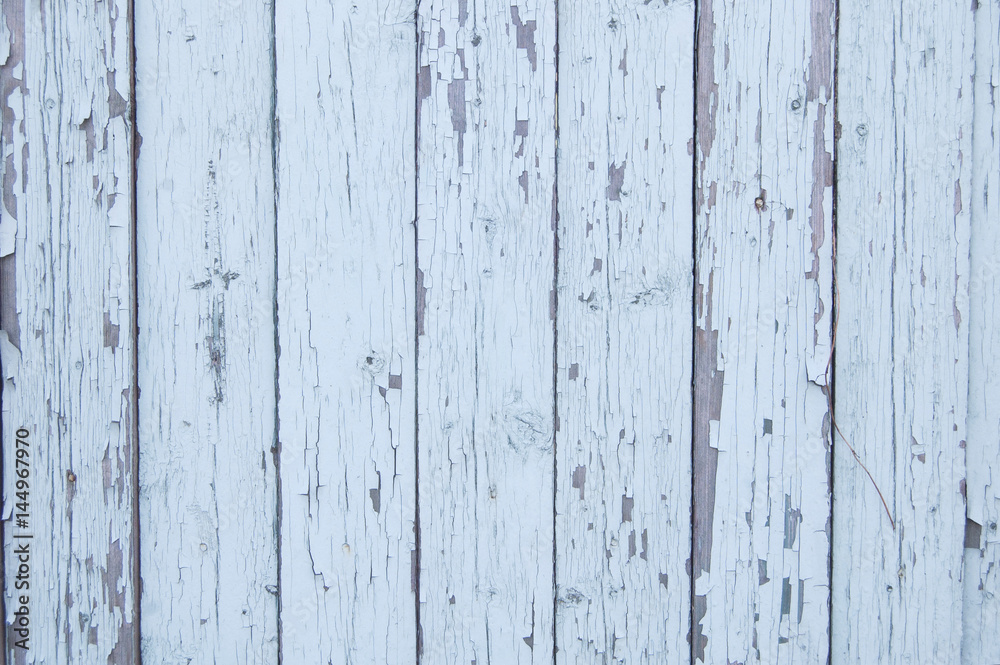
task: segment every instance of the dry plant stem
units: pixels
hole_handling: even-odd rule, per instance
[[[833,252],[833,267],[834,303],[835,309],[830,353],[824,374],[825,380],[823,389],[828,401],[828,409],[834,430],[839,435],[848,448],[859,465],[863,469],[879,496],[891,525],[895,532],[895,522],[883,494],[874,478],[850,442],[840,429],[835,418],[829,377],[836,346],[840,307],[839,303],[840,297],[836,271],[836,237],[832,240]]]

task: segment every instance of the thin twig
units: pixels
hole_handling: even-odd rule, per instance
[[[834,319],[831,337],[831,346],[830,353],[824,374],[825,379],[823,389],[828,401],[828,410],[833,428],[847,446],[856,461],[868,477],[879,496],[894,532],[896,529],[895,522],[883,494],[871,473],[860,457],[855,449],[839,427],[834,416],[832,393],[830,389],[830,373],[835,351],[840,309],[840,299],[839,284],[837,280],[836,267],[837,247],[835,234],[832,240],[832,272],[834,291]]]

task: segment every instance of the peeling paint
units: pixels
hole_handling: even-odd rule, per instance
[[[697,100],[696,137],[700,151],[701,160],[700,168],[704,169],[705,162],[711,154],[717,130],[716,119],[719,102],[719,86],[715,71],[715,37],[716,25],[714,17],[714,7],[712,2],[705,2],[699,5],[697,29],[697,50],[698,54],[696,79],[698,83],[696,94]]]
[[[11,0],[2,4],[6,56],[0,67],[0,146],[4,150],[0,157],[3,161],[0,203],[0,329],[6,332],[9,341],[17,350],[21,349],[20,330],[16,304],[17,278],[15,256],[15,238],[19,214],[18,197],[25,195],[27,184],[27,160],[29,153],[28,143],[24,134],[24,97],[26,93],[24,81],[24,41],[25,33],[24,0]],[[16,159],[17,147],[21,144],[21,160]]]
[[[94,158],[94,153],[96,146],[96,140],[92,116],[88,116],[79,126],[80,130],[85,132],[86,137],[87,155],[87,161],[92,163]]]
[[[809,219],[812,235],[812,265],[805,275],[808,279],[820,279],[821,259],[820,248],[824,245],[827,222],[825,218],[825,200],[827,192],[832,191],[833,181],[833,156],[827,151],[825,133],[826,104],[818,104],[819,110],[814,125],[813,139],[814,147],[812,170],[812,186],[810,202]],[[821,310],[817,315],[817,322],[822,315]],[[814,337],[814,344],[818,344],[818,337]],[[817,336],[820,332],[814,331]]]
[[[586,467],[582,466],[578,466],[574,471],[572,479],[572,488],[579,488],[579,497],[582,501],[585,497]]]
[[[699,325],[695,331],[695,378],[694,466],[695,472],[694,505],[693,574],[696,580],[702,572],[710,572],[718,460],[719,451],[710,444],[710,423],[720,418],[725,373],[717,368],[718,331],[708,331],[712,325],[710,305],[703,326]],[[706,299],[711,299],[712,288],[711,276]]]
[[[623,495],[622,498],[622,513],[621,522],[632,522],[632,515],[634,504],[634,498]]]
[[[812,49],[809,60],[807,84],[807,102],[821,100],[825,103],[831,100],[833,92],[833,77],[832,73],[833,61],[832,50],[834,46],[834,3],[829,0],[811,0],[810,23],[811,30],[810,41]],[[818,117],[822,119],[825,115],[821,112]]]
[[[692,652],[695,660],[705,662],[705,651],[708,644],[708,637],[704,632],[704,628],[703,621],[707,613],[707,599],[705,595],[701,595],[695,594],[692,600],[694,626],[690,635],[689,644],[693,641],[692,648]]]
[[[791,497],[785,494],[784,527],[784,542],[783,547],[786,549],[793,549],[795,545],[798,530],[798,526],[802,519],[800,510],[791,508]]]
[[[534,20],[529,20],[523,23],[520,17],[520,9],[516,6],[510,6],[510,15],[516,29],[516,44],[517,48],[526,50],[533,71],[537,70],[537,57],[535,39],[535,32],[537,28],[537,22]]]
[[[424,65],[418,70],[417,81],[416,85],[417,89],[418,109],[422,104],[422,102],[431,96],[432,88],[430,69],[430,65]]]
[[[424,285],[424,273],[419,267],[416,271],[416,290],[417,294],[416,301],[416,327],[417,335],[421,336],[425,335],[424,321],[424,317],[426,305],[427,289]]]
[[[120,325],[111,323],[110,312],[104,312],[104,325],[103,329],[104,347],[116,349],[119,347],[119,337]]]
[[[964,541],[964,548],[979,550],[982,544],[982,526],[973,520],[967,518],[966,521]]]
[[[627,163],[623,161],[620,166],[616,166],[614,162],[610,163],[608,169],[608,179],[609,183],[606,192],[606,196],[608,200],[620,201],[624,180],[624,176]]]

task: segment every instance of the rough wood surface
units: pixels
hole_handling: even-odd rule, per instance
[[[482,0],[450,2],[430,0],[419,5],[417,245],[418,427],[420,537],[419,618],[424,662],[549,663],[553,657],[553,401],[555,182],[555,16],[553,0],[528,0],[509,4]]]
[[[910,5],[878,0],[594,0],[380,0],[70,1],[3,0],[0,10],[0,355],[5,621],[16,620],[19,535],[31,533],[31,650],[18,650],[12,630],[0,631],[0,661],[14,663],[573,663],[1000,663],[1000,338],[995,321],[1000,294],[1000,0]],[[29,431],[31,507],[25,528],[18,503],[18,429]]]
[[[969,388],[967,448],[967,515],[965,545],[962,664],[1000,663],[1000,642],[995,627],[1000,625],[1000,442],[1000,330],[996,327],[1000,313],[1000,134],[1000,100],[996,97],[1000,82],[1000,0],[980,0],[975,15],[975,64],[971,178],[971,225],[969,333]]]
[[[833,2],[734,3],[716,0],[703,4],[698,24],[696,330],[694,451],[693,660],[705,662],[826,662],[828,647],[830,476],[826,367],[830,356],[832,296]]]
[[[275,437],[274,208],[271,128],[271,9],[266,3],[248,0],[209,4],[190,0],[138,3],[136,10],[137,121],[142,140],[138,163],[138,238],[141,564],[142,570],[142,660],[148,663],[277,663],[277,566],[275,469],[271,450]]]
[[[411,579],[415,513],[414,198],[415,174],[414,138],[415,44],[412,3],[391,0],[279,3],[276,14],[278,158],[278,273],[281,517],[281,644],[283,663],[414,663],[416,656],[415,598]]]
[[[16,647],[17,634],[8,631],[8,663],[96,662],[132,663],[136,636],[133,518],[133,373],[131,249],[130,26],[126,2],[72,3],[4,1],[1,18],[3,188],[0,251],[3,256],[3,331],[0,335],[3,367],[3,431],[7,622],[11,623],[26,593],[31,623],[28,650]],[[23,519],[18,471],[24,469],[18,449],[30,451],[29,515]],[[18,588],[19,545],[29,547],[30,588]]]
[[[685,569],[690,555],[692,295],[692,186],[694,2],[650,3],[587,2],[559,15],[559,207],[557,509],[557,663],[654,663],[687,661],[691,581]]]
[[[957,663],[962,641],[962,574],[965,509],[966,406],[968,393],[969,249],[971,179],[973,13],[968,4],[927,3],[914,13],[894,3],[847,0],[840,3],[838,189],[838,252],[839,320],[836,362],[836,416],[839,425],[882,490],[895,523],[894,530],[869,479],[839,438],[836,447],[834,530],[832,648],[835,662]]]

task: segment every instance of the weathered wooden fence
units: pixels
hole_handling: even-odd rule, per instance
[[[3,0],[0,27],[2,214],[0,226],[5,647],[8,663],[648,663],[1000,663],[1000,13],[1000,1],[759,0],[409,0]]]

